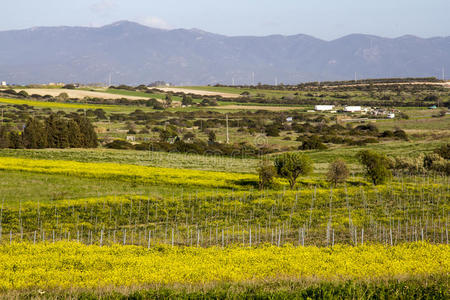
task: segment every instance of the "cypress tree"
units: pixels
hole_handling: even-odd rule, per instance
[[[63,119],[58,118],[56,121],[57,139],[57,148],[68,148],[69,146],[69,138],[68,122]]]
[[[21,149],[24,148],[23,137],[20,133],[20,132],[15,131],[11,131],[8,136],[9,136],[9,148],[17,149]]]
[[[41,149],[47,147],[47,138],[46,134],[45,129],[40,121],[39,121],[34,118],[30,118],[25,125],[23,133],[23,144],[25,148],[32,149]],[[14,136],[12,138],[13,131],[10,134],[10,140],[13,144],[17,145],[18,141],[18,137]]]
[[[76,119],[76,121],[79,126],[81,134],[81,142],[82,140],[81,146],[85,148],[96,148],[98,145],[97,135],[94,129],[94,128],[90,122],[86,117],[80,117]]]
[[[10,146],[9,135],[9,131],[7,127],[5,126],[0,126],[0,148],[7,148]]]
[[[58,148],[59,141],[58,132],[57,121],[57,117],[55,114],[51,114],[45,121],[45,128],[47,139],[47,143],[49,148]]]
[[[81,148],[83,145],[82,136],[79,125],[78,124],[75,120],[71,119],[68,122],[67,126],[68,134],[68,139],[69,147],[72,148]]]

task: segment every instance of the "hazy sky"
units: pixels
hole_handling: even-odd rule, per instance
[[[411,34],[423,37],[442,36],[450,36],[450,0],[309,0],[229,0],[223,1],[211,0],[44,0],[0,0],[0,30],[20,29],[38,26],[55,26],[64,25],[99,26],[122,20],[136,21],[146,25],[162,28],[196,28],[227,35],[309,34],[327,40],[333,39],[352,33],[363,33],[391,37],[396,37],[406,34]]]

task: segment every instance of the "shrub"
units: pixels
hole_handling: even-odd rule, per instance
[[[443,174],[450,175],[450,161],[446,160],[437,154],[436,153],[433,153],[425,155],[423,162],[424,167],[428,170],[434,172]]]
[[[396,129],[393,133],[396,138],[406,140],[407,142],[408,138],[408,137],[405,131],[401,129]]]
[[[378,185],[384,183],[392,176],[391,172],[388,168],[389,164],[389,161],[385,155],[376,152],[371,150],[363,150],[358,153],[357,156],[359,160],[363,165],[365,169],[366,175],[372,182],[374,185]]]
[[[349,175],[349,170],[346,164],[343,160],[339,159],[338,159],[329,165],[329,167],[327,175],[327,180],[335,186],[339,183],[341,183],[345,182]]]
[[[259,179],[259,189],[261,190],[265,188],[271,187],[273,184],[273,179],[276,174],[276,171],[274,167],[270,161],[266,160],[262,160],[259,165],[257,171],[258,171]]]
[[[268,126],[267,126],[265,130],[267,136],[276,137],[278,137],[280,131],[277,125],[273,124]]]
[[[450,143],[448,144],[444,144],[440,147],[434,151],[437,154],[443,158],[448,160],[449,158],[450,160]]]
[[[302,144],[298,149],[301,150],[323,150],[327,149],[327,146],[323,144],[318,136],[314,135],[310,137],[305,139],[304,140]]]
[[[113,149],[124,150],[129,149],[133,149],[133,145],[130,143],[126,141],[122,140],[114,140],[114,141],[105,145],[106,148]]]
[[[422,155],[418,157],[396,157],[392,158],[392,162],[393,168],[397,173],[405,173],[411,175],[413,175],[424,174],[426,171],[424,167],[424,156]]]
[[[63,86],[63,89],[75,89],[76,88],[74,84],[67,84]]]

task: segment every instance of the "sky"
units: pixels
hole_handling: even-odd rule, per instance
[[[349,34],[358,33],[371,34],[386,37],[397,37],[408,34],[424,37],[450,36],[450,0],[312,0],[308,1],[300,0],[167,0],[16,0],[13,1],[0,0],[0,30],[22,29],[40,26],[101,26],[123,20],[135,21],[148,26],[167,29],[184,28],[196,28],[215,33],[232,36],[241,35],[253,35],[260,36],[274,34],[292,35],[297,34],[306,34],[327,40],[332,40]]]

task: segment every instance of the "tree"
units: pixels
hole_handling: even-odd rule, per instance
[[[45,121],[45,129],[47,141],[47,146],[50,148],[58,148],[59,140],[58,142],[59,138],[58,135],[59,135],[57,122],[57,118],[58,118],[55,114],[51,114]]]
[[[69,95],[65,92],[61,93],[56,97],[56,100],[63,102],[68,101],[69,99]]]
[[[11,131],[9,134],[9,143],[10,143],[9,147],[15,149],[21,149],[24,147],[23,144],[23,139],[19,132],[15,131]]]
[[[193,100],[192,97],[184,95],[183,94],[182,105],[187,106],[191,105],[193,104]]]
[[[389,165],[389,160],[384,154],[378,153],[372,150],[363,150],[357,153],[357,157],[362,165],[363,165],[365,169],[366,177],[370,179],[374,185],[378,185],[386,182],[392,175],[392,174],[388,167]]]
[[[9,131],[7,127],[5,126],[0,126],[0,148],[8,148],[10,145],[9,135]]]
[[[23,133],[23,143],[25,148],[32,149],[41,149],[47,147],[47,138],[46,131],[44,127],[41,122],[34,118],[30,118],[25,125]]]
[[[313,164],[310,158],[306,155],[302,153],[298,152],[293,152],[291,153],[285,153],[275,158],[275,166],[277,173],[280,177],[285,178],[289,181],[290,188],[293,189],[296,183],[297,178],[301,175],[305,176],[312,172],[313,168]]]
[[[18,93],[16,94],[25,98],[28,98],[29,96],[29,95],[26,91],[22,90]]]
[[[277,125],[275,124],[274,124],[267,126],[265,129],[266,135],[269,136],[274,137],[278,137],[280,132],[280,131]]]
[[[320,138],[316,135],[311,136],[311,137],[304,139],[302,145],[297,149],[302,150],[323,150],[327,149],[327,146],[321,142]]]
[[[172,102],[172,96],[169,94],[167,94],[165,98],[165,106],[166,108],[171,106]]]
[[[78,123],[72,119],[69,121],[67,125],[67,130],[68,138],[67,136],[68,143],[70,148],[80,148],[83,146],[82,143],[82,135]]]
[[[334,162],[329,165],[327,176],[328,181],[334,185],[335,186],[340,183],[345,182],[349,175],[349,170],[346,164],[343,160],[337,158]]]
[[[215,144],[216,142],[216,135],[214,131],[210,130],[208,133],[208,143],[211,144]]]
[[[76,88],[77,87],[73,84],[67,84],[63,86],[63,89],[72,89],[72,90]]]
[[[81,135],[82,147],[87,148],[95,148],[98,146],[98,142],[97,135],[92,124],[91,123],[86,117],[78,117],[78,118],[74,120],[78,123],[80,129]]]
[[[273,179],[276,174],[276,171],[273,165],[270,161],[266,160],[261,160],[261,161],[257,169],[259,176],[259,189],[262,190],[267,187],[269,187],[273,185]]]

